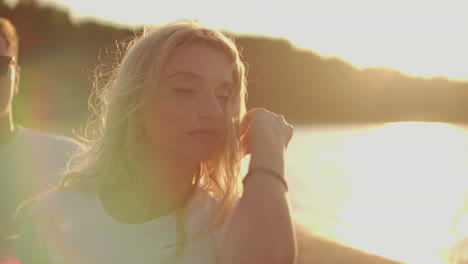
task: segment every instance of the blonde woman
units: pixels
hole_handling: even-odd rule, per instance
[[[96,91],[93,109],[96,115],[91,123],[87,150],[78,159],[78,165],[66,175],[57,189],[41,196],[23,229],[15,250],[22,263],[80,263],[95,264],[204,263],[293,263],[296,255],[296,245],[287,196],[287,185],[284,176],[284,153],[292,134],[292,128],[281,116],[263,109],[253,109],[245,114],[246,71],[234,42],[218,31],[208,28],[193,20],[181,20],[145,32],[130,44],[122,60],[111,74],[107,83]],[[245,154],[251,154],[249,171],[240,185],[240,161]]]

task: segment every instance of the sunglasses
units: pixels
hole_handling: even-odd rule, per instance
[[[0,77],[4,77],[8,73],[9,67],[9,66],[14,64],[16,60],[16,58],[14,57],[0,55]]]

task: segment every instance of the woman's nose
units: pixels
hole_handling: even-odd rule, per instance
[[[199,110],[199,117],[204,118],[215,118],[220,117],[223,115],[223,111],[222,107],[218,98],[215,94],[212,94],[205,96],[203,100],[201,100]]]

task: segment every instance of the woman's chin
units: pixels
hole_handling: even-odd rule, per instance
[[[219,150],[207,150],[209,149],[201,150],[202,149],[195,150],[193,149],[184,155],[186,160],[191,163],[196,164],[197,164],[208,161],[213,159],[219,155]]]

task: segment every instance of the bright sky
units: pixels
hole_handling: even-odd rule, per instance
[[[427,76],[444,75],[450,78],[468,80],[468,15],[468,1],[464,0],[292,0],[285,1],[269,0],[239,0],[233,1],[211,0],[183,1],[178,0],[156,1],[141,0],[123,1],[71,0],[38,0],[44,3],[53,3],[69,9],[75,19],[98,18],[129,26],[141,24],[159,24],[186,17],[194,17],[209,25],[237,32],[273,35],[287,37],[299,46],[312,49],[324,55],[341,57],[357,66],[386,66],[399,69],[407,73]],[[5,0],[12,4],[18,0]]]

